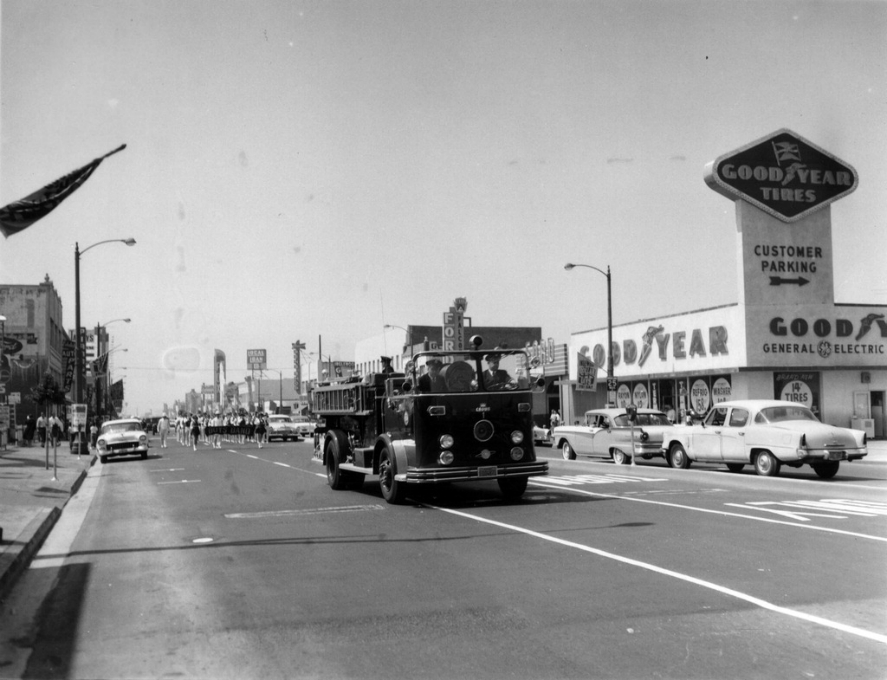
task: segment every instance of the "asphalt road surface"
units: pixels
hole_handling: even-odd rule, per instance
[[[118,459],[96,465],[0,613],[0,677],[80,678],[553,678],[884,678],[887,657],[887,464],[844,465],[835,480],[821,481],[810,472],[786,470],[777,479],[730,473],[717,467],[672,470],[661,463],[631,466],[586,460],[562,461],[557,450],[538,449],[551,463],[551,475],[533,480],[522,502],[505,503],[494,484],[455,485],[426,491],[405,506],[386,505],[372,479],[359,491],[332,491],[307,442],[239,446],[227,441],[222,449],[154,448],[148,460]]]

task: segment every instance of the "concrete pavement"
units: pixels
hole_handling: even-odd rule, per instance
[[[49,468],[46,467],[46,453],[42,447],[10,447],[6,450],[0,450],[0,527],[2,534],[0,545],[0,600],[11,587],[19,574],[25,570],[59,517],[66,503],[77,490],[97,458],[94,453],[80,457],[71,454],[67,441],[58,449],[55,471],[53,467],[53,450],[49,450]],[[887,463],[887,440],[869,441],[869,454],[863,461],[851,464]]]
[[[21,572],[25,570],[60,515],[63,508],[72,495],[76,492],[96,458],[94,454],[79,456],[71,454],[69,444],[65,441],[58,449],[56,455],[50,447],[48,458],[44,449],[38,446],[0,448],[0,532],[0,600],[4,597]]]

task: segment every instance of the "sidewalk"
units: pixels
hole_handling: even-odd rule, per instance
[[[60,515],[63,507],[79,487],[97,456],[91,453],[80,457],[71,454],[68,442],[58,448],[55,471],[56,480],[53,480],[53,448],[49,450],[49,468],[46,470],[46,452],[41,446],[0,448],[0,530],[2,534],[0,545],[0,598],[2,598],[21,572],[25,570]]]

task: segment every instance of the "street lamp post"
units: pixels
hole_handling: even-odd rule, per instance
[[[564,265],[564,269],[569,271],[576,267],[585,267],[596,271],[606,277],[607,285],[607,304],[608,322],[607,373],[609,379],[614,377],[613,345],[612,334],[612,309],[611,286],[611,274],[609,265],[608,264],[606,272],[592,265],[568,263]],[[615,392],[610,390],[608,384],[608,405],[615,405]]]
[[[74,401],[77,405],[82,403],[83,397],[84,370],[81,343],[81,317],[80,294],[80,257],[92,248],[105,243],[118,242],[124,243],[128,246],[133,246],[137,242],[132,238],[125,239],[108,239],[93,244],[81,251],[78,243],[75,242],[75,364],[74,387]],[[76,443],[79,454],[82,444],[82,424],[78,429],[78,434]]]

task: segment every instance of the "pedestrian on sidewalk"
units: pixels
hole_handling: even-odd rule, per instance
[[[31,448],[36,429],[36,424],[33,416],[29,414],[26,419],[25,428],[24,426],[23,435],[24,445]]]
[[[91,421],[89,430],[90,442],[90,447],[95,451],[97,447],[97,441],[99,430],[99,421],[97,417],[94,417]]]
[[[38,418],[36,422],[36,427],[40,445],[44,446],[46,442],[47,428],[46,418],[41,414]]]

